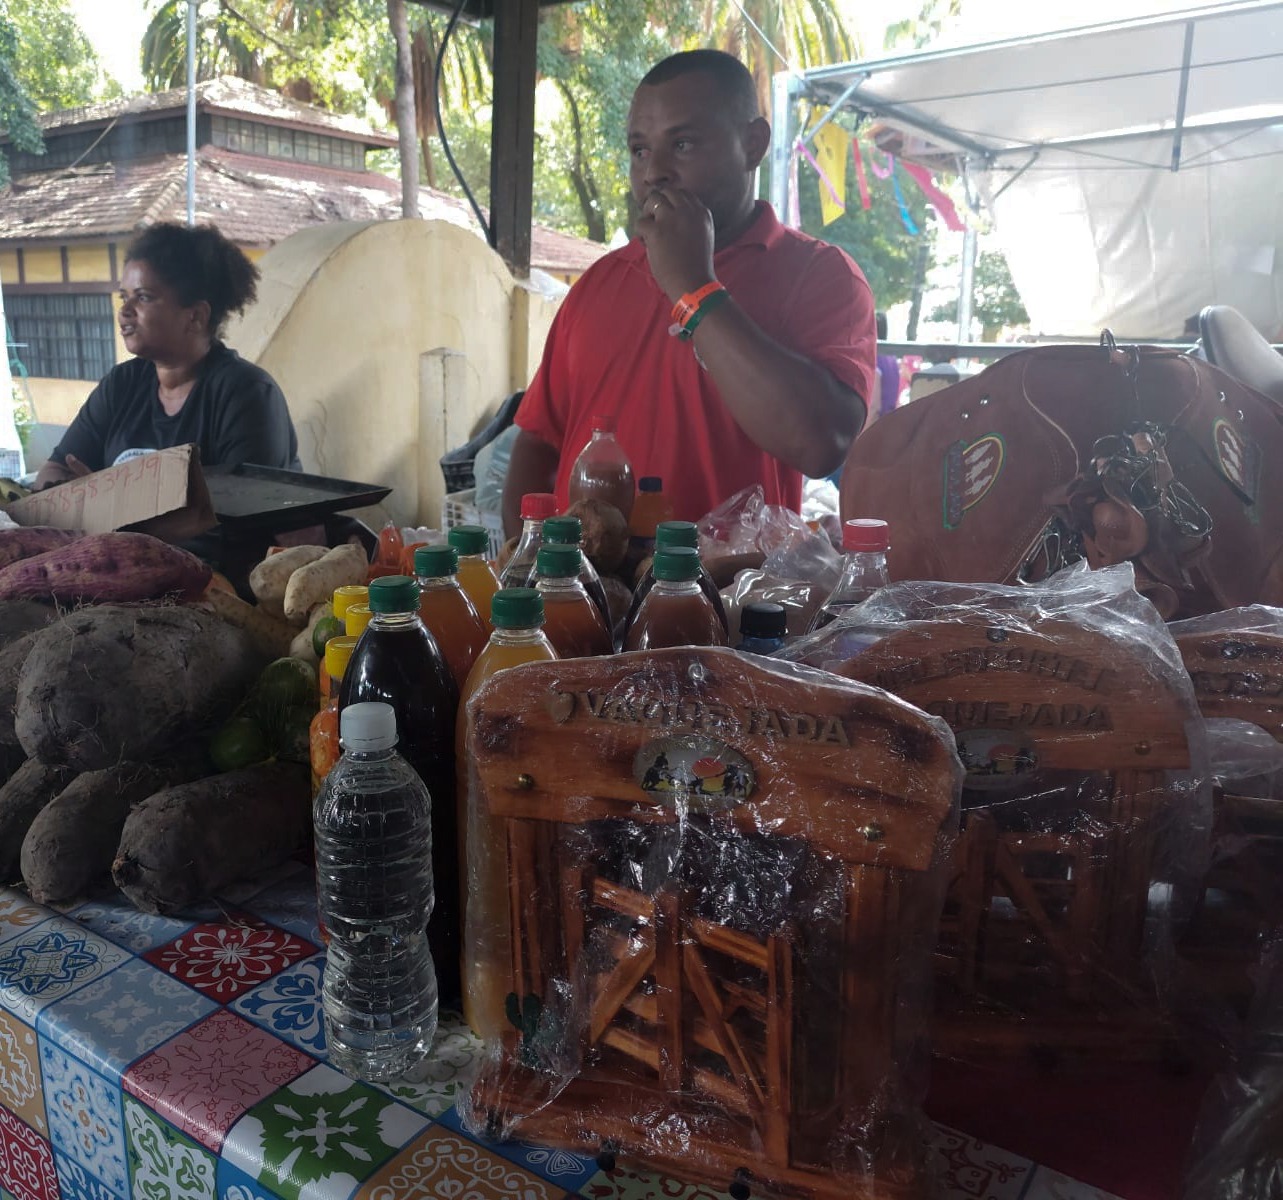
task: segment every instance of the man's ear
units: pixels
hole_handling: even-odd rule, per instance
[[[769,148],[771,137],[771,127],[765,118],[759,116],[752,119],[748,126],[745,137],[745,149],[749,168],[754,170],[758,167],[765,156]]]

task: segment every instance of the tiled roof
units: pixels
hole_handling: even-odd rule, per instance
[[[233,77],[220,77],[198,83],[196,87],[198,109],[216,111],[278,123],[324,130],[330,134],[358,138],[367,146],[395,146],[396,136],[378,132],[357,117],[336,113],[291,99],[276,92]],[[37,121],[45,132],[60,131],[128,116],[137,117],[186,107],[187,95],[185,87],[91,105],[41,114]]]
[[[336,220],[368,221],[400,216],[400,184],[387,176],[286,163],[206,146],[197,153],[197,220],[215,223],[230,239],[247,246],[267,247],[305,227]],[[0,191],[0,244],[118,238],[124,240],[140,229],[158,221],[186,219],[186,158],[180,154],[119,166],[107,164],[27,174]],[[579,274],[606,252],[604,246],[538,226],[532,230],[532,265],[554,274]],[[420,208],[423,218],[445,220],[480,233],[467,203],[431,189],[422,189]]]

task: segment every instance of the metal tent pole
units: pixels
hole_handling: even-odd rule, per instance
[[[186,219],[188,227],[195,225],[196,130],[196,40],[198,0],[188,0],[187,29],[187,128]]]

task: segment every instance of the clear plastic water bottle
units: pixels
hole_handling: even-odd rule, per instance
[[[844,556],[841,576],[838,583],[812,620],[808,632],[815,632],[865,601],[875,592],[889,583],[887,557],[889,538],[887,521],[878,519],[851,519],[843,524],[843,544]]]
[[[437,1027],[438,986],[425,929],[433,904],[431,799],[419,775],[396,750],[396,715],[388,703],[368,702],[348,705],[340,714],[340,736],[344,753],[327,777],[313,809],[320,918],[330,936],[323,982],[323,1011],[330,1063],[341,1072],[366,1081],[388,1080],[405,1074],[428,1054]]]

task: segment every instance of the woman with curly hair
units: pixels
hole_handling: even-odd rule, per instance
[[[190,442],[199,445],[202,464],[233,466],[248,463],[299,470],[295,433],[281,389],[266,371],[244,360],[219,340],[227,318],[255,300],[259,271],[243,252],[212,226],[195,227],[166,223],[147,228],[128,247],[120,282],[118,322],[124,343],[134,357],[115,366],[96,386],[36,479],[38,489],[124,462],[145,453]]]

